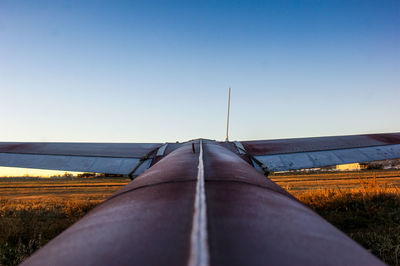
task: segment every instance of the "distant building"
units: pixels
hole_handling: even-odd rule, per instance
[[[361,163],[352,163],[350,164],[346,164],[336,165],[336,170],[343,171],[356,170],[360,170],[364,168],[359,164]]]

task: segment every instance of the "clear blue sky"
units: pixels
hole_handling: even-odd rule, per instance
[[[0,5],[0,141],[58,141],[157,142],[184,140],[201,137],[223,140],[225,135],[227,87],[232,86],[230,138],[240,140],[350,134],[400,131],[400,1],[289,1],[21,1],[1,0]]]

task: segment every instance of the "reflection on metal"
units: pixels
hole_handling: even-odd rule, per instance
[[[156,156],[163,156],[168,144],[169,143],[166,143],[162,145],[157,151]]]
[[[245,154],[246,154],[246,153],[245,149],[241,143],[242,142],[236,141],[234,141],[234,143],[237,149],[238,149],[238,153],[242,155]]]
[[[153,159],[147,159],[145,160],[138,166],[136,170],[135,170],[130,174],[133,176],[139,176],[141,174],[150,167],[152,160]]]

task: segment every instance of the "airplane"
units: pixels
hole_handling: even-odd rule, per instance
[[[0,142],[0,166],[117,174],[128,176],[133,180],[96,207],[85,216],[23,262],[22,265],[184,265],[197,266],[220,265],[385,265],[380,260],[322,218],[268,178],[270,172],[312,168],[342,164],[400,158],[400,133],[392,133],[250,141],[228,141],[228,132],[225,142],[199,138],[181,143],[92,143]]]

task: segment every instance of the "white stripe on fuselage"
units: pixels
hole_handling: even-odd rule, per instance
[[[204,170],[203,155],[202,140],[200,140],[199,145],[199,160],[197,177],[196,190],[192,228],[191,237],[191,244],[190,255],[188,265],[191,266],[209,266],[209,250],[208,243],[207,220],[207,211],[205,191]]]

